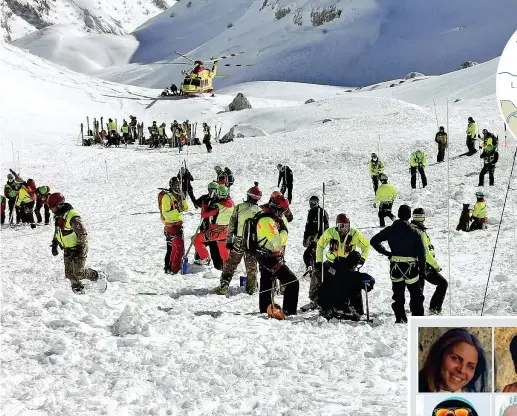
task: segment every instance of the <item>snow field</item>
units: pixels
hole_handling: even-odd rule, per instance
[[[279,322],[248,314],[258,311],[258,299],[239,292],[240,265],[232,284],[232,297],[209,295],[209,289],[217,285],[219,274],[209,267],[193,266],[187,276],[163,275],[165,240],[159,214],[131,214],[157,210],[157,188],[165,186],[187,156],[171,150],[109,149],[77,147],[78,123],[87,115],[123,118],[133,114],[148,125],[153,119],[170,123],[174,118],[224,123],[223,133],[237,122],[266,132],[270,136],[238,139],[229,145],[216,145],[209,155],[202,146],[189,148],[188,158],[196,197],[204,193],[218,163],[234,170],[236,182],[231,191],[236,204],[244,198],[246,190],[257,180],[265,198],[276,188],[277,163],[287,163],[295,171],[293,214],[286,257],[287,264],[300,278],[304,270],[302,238],[310,195],[321,194],[321,182],[327,183],[326,205],[332,223],[339,212],[346,212],[356,227],[369,238],[377,232],[377,213],[367,163],[381,136],[380,158],[386,162],[386,172],[399,191],[396,208],[402,203],[426,208],[430,236],[445,274],[451,270],[454,315],[471,315],[479,312],[497,228],[470,234],[451,232],[451,265],[447,261],[447,188],[445,164],[427,167],[428,189],[410,190],[407,158],[412,150],[423,149],[432,163],[435,157],[435,108],[380,96],[340,95],[303,106],[300,92],[283,100],[268,96],[249,97],[254,110],[218,114],[235,94],[208,99],[159,102],[144,112],[145,103],[99,95],[127,96],[127,87],[87,78],[9,47],[0,49],[1,71],[13,82],[2,85],[0,109],[2,132],[2,165],[4,171],[20,158],[21,174],[64,194],[83,217],[89,234],[89,266],[107,269],[111,282],[106,293],[74,296],[64,278],[62,255],[51,257],[52,228],[1,230],[2,374],[0,392],[5,414],[74,415],[102,414],[111,415],[364,415],[393,414],[406,407],[406,326],[394,325],[387,260],[372,250],[363,270],[375,276],[377,283],[369,297],[371,310],[381,324],[329,323],[311,314]],[[486,314],[516,314],[514,271],[517,260],[515,253],[515,199],[512,194],[504,219],[494,265]],[[464,152],[465,119],[470,115],[495,131],[501,123],[492,95],[449,105],[451,156]],[[463,202],[473,203],[481,161],[476,157],[451,160],[451,226],[454,230]],[[499,221],[515,144],[510,140],[506,149],[500,134],[500,160],[496,173],[496,187],[485,187],[491,223]],[[198,210],[185,216],[185,244],[198,225]],[[308,301],[309,279],[301,279],[299,306]],[[443,100],[436,104],[440,123],[445,123]],[[485,77],[483,69],[472,68],[472,81]],[[426,284],[426,309],[433,290]],[[306,87],[308,100],[314,87],[300,85],[300,90]],[[133,88],[132,92],[157,93]]]

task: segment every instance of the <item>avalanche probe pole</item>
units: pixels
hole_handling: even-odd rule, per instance
[[[323,182],[323,188],[322,201],[323,215],[325,215],[325,182]],[[321,280],[323,284],[324,274],[324,259],[322,259],[321,279]]]

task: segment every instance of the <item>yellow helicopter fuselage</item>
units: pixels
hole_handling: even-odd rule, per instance
[[[213,92],[213,78],[215,78],[217,71],[217,64],[213,64],[212,70],[204,69],[200,71],[196,71],[194,70],[190,72],[182,71],[182,74],[186,75],[183,82],[181,86],[181,90],[184,95],[190,95],[202,93],[208,93]]]

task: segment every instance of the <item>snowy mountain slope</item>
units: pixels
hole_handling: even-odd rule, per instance
[[[133,36],[127,35],[99,34],[89,35],[71,26],[59,25],[53,25],[26,36],[11,43],[20,48],[25,49],[31,53],[45,58],[78,72],[85,73],[91,73],[107,67],[124,63],[128,61],[138,46],[138,42]]]
[[[172,0],[111,0],[107,1],[81,0],[26,0],[22,1],[16,0],[3,0],[0,6],[0,39],[10,42],[40,29],[56,24],[68,24],[85,33],[102,33],[123,34],[128,33],[154,15],[164,10],[176,2]]]
[[[382,325],[324,323],[313,316],[278,323],[245,313],[258,310],[258,298],[238,293],[238,271],[229,298],[207,294],[219,281],[208,267],[193,267],[191,275],[166,277],[161,273],[165,244],[158,214],[132,214],[156,210],[157,188],[165,185],[185,158],[195,177],[195,196],[202,195],[217,163],[229,165],[237,177],[231,193],[238,203],[255,179],[266,196],[276,187],[276,163],[287,162],[295,173],[293,210],[295,219],[290,225],[286,262],[300,278],[303,271],[301,239],[310,195],[319,194],[322,180],[327,184],[326,206],[332,219],[343,210],[368,238],[378,231],[376,212],[371,206],[373,194],[366,164],[381,135],[380,152],[391,181],[400,190],[397,205],[404,202],[427,209],[429,231],[445,276],[451,269],[452,315],[478,314],[487,274],[515,143],[502,140],[495,188],[486,188],[491,227],[485,232],[465,234],[454,231],[462,202],[473,202],[479,158],[451,159],[451,262],[447,261],[447,166],[430,166],[427,170],[430,186],[416,191],[410,190],[407,154],[419,146],[434,158],[435,111],[426,98],[427,107],[365,92],[347,93],[322,99],[315,94],[315,85],[287,85],[281,98],[266,90],[279,84],[251,83],[242,87],[255,108],[243,112],[217,114],[232,100],[235,90],[207,99],[159,102],[146,111],[147,102],[112,97],[130,97],[129,91],[146,95],[157,93],[85,77],[9,46],[0,48],[0,76],[11,84],[0,84],[1,166],[19,165],[22,174],[63,193],[84,218],[89,235],[89,265],[108,269],[113,280],[105,295],[72,296],[63,274],[62,258],[50,256],[51,229],[1,230],[2,375],[0,385],[4,413],[143,415],[256,415],[271,414],[314,415],[397,414],[406,406],[406,327],[393,324],[387,260],[373,252],[363,268],[378,280],[370,299],[371,309]],[[224,122],[225,128],[239,122],[263,128],[271,136],[239,139],[227,145],[215,145],[212,155],[200,147],[190,148],[188,155],[165,150],[85,148],[77,145],[78,124],[86,115],[122,118],[134,113],[145,122],[188,118],[195,121]],[[504,216],[485,313],[517,315],[513,277],[517,262],[514,232],[517,203],[514,189]],[[487,63],[469,70],[472,97],[450,105],[451,156],[464,152],[465,119],[470,115],[497,132],[501,123],[492,90],[485,98],[475,92],[482,87]],[[436,95],[439,122],[445,121],[444,97],[464,87],[446,83],[442,98],[430,85],[443,77],[428,80],[428,92]],[[185,219],[187,242],[197,226],[199,210]],[[301,279],[300,304],[307,302],[308,280]],[[304,105],[304,93],[318,102]],[[432,292],[426,285],[426,309]],[[420,88],[420,80],[403,88]],[[332,122],[320,123],[326,113]],[[449,314],[449,297],[443,309]]]
[[[451,2],[401,1],[337,1],[317,3],[301,0],[295,2],[284,0],[272,1],[247,0],[215,2],[203,0],[189,3],[180,2],[133,32],[139,43],[139,47],[132,59],[133,63],[146,64],[160,60],[176,59],[173,50],[191,54],[195,58],[206,58],[243,50],[246,54],[227,63],[254,64],[247,68],[224,68],[232,77],[217,81],[219,87],[254,80],[296,81],[322,84],[363,86],[390,79],[400,78],[410,71],[418,71],[430,75],[454,71],[466,60],[484,61],[497,57],[514,30],[514,24],[510,16],[517,12],[517,4],[510,0],[503,0],[493,3],[456,0]],[[130,65],[98,74],[110,79],[142,86],[162,88],[173,82],[180,83],[181,76],[176,65]],[[216,11],[230,9],[230,15]]]
[[[40,56],[88,74],[100,68],[96,75],[112,81],[154,88],[164,88],[173,82],[179,85],[182,79],[179,65],[163,65],[169,61],[186,62],[173,52],[189,53],[194,58],[203,59],[235,52],[245,52],[243,56],[223,62],[231,64],[253,64],[252,67],[221,67],[220,72],[232,77],[216,80],[217,88],[249,81],[262,80],[292,81],[333,85],[362,86],[402,77],[410,71],[418,71],[430,75],[455,71],[465,60],[486,61],[497,57],[514,30],[514,23],[510,17],[517,12],[517,4],[511,0],[500,0],[494,3],[457,0],[437,5],[433,2],[419,1],[334,0],[315,3],[305,0],[288,1],[284,0],[227,0],[215,2],[211,0],[180,2],[142,25],[133,33],[139,45],[131,56],[126,55],[107,68],[105,59],[96,60],[90,53],[87,59],[95,62],[91,65],[84,65],[84,52],[63,45],[76,43],[78,36],[65,32],[61,33],[59,42],[49,33],[39,33],[37,43],[34,38],[21,40],[19,45]],[[110,44],[104,44],[102,38],[81,39],[91,45],[97,44],[103,55],[109,54]]]

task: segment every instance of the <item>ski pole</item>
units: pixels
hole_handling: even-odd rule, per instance
[[[17,193],[15,200],[12,210],[10,210],[9,217],[9,222],[11,226],[13,223],[13,219],[14,215],[13,214],[16,209],[16,205],[18,200],[18,195]]]

